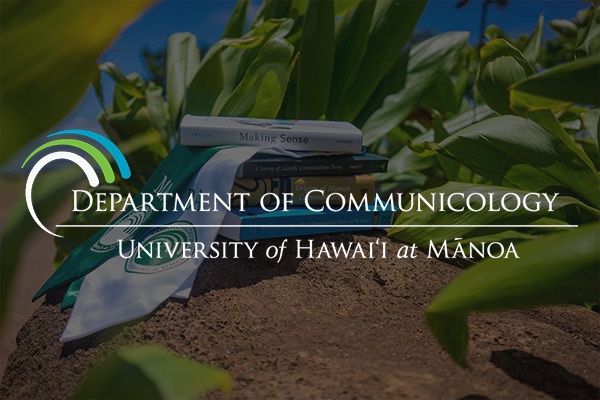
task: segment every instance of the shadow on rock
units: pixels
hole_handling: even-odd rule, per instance
[[[594,398],[596,399],[600,397],[600,389],[590,384],[583,378],[570,372],[560,365],[556,363],[532,355],[523,351],[512,349],[511,350],[493,351],[490,361],[496,366],[504,371],[508,376],[525,384],[532,388],[543,392],[557,399],[581,399]]]

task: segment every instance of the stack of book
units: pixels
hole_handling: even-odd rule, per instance
[[[306,194],[312,190],[319,190],[310,195],[308,204],[313,208],[321,209],[328,197],[331,206],[347,202],[351,194],[359,204],[364,195],[371,203],[375,195],[375,181],[369,174],[387,172],[388,158],[369,153],[362,146],[362,132],[350,123],[330,121],[278,120],[226,117],[206,117],[186,115],[181,122],[180,141],[182,145],[195,146],[244,145],[281,147],[286,150],[306,152],[316,152],[320,154],[301,158],[258,154],[239,166],[231,193],[249,193],[243,211],[233,209],[225,218],[219,234],[233,240],[247,240],[338,232],[368,230],[392,223],[393,211],[353,210],[331,211],[323,206],[323,211],[315,212],[306,207]],[[281,194],[291,193],[293,206],[286,210],[266,211],[259,203],[265,193]],[[278,201],[272,196],[268,196],[269,202],[262,201],[264,206],[270,206]]]

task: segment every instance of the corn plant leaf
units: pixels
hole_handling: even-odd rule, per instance
[[[247,70],[243,78],[222,108],[219,115],[236,116],[244,116],[262,118],[275,118],[280,107],[289,80],[289,76],[294,64],[294,47],[284,39],[275,38],[268,41],[261,49],[259,53]]]
[[[335,10],[334,8],[335,14],[336,18],[337,17],[344,14],[351,9],[357,5],[362,0],[334,0]]]
[[[151,82],[145,92],[146,96],[146,103],[149,117],[153,122],[156,128],[159,132],[165,146],[169,146],[170,139],[174,136],[175,131],[171,123],[168,109],[168,105],[163,99],[163,88],[155,85]]]
[[[581,58],[587,56],[599,54],[600,52],[600,7],[596,7],[593,13],[590,17],[584,33],[578,41],[576,49],[576,57]]]
[[[30,140],[59,122],[78,102],[85,92],[96,71],[97,59],[104,49],[111,43],[123,26],[152,2],[148,0],[132,1],[89,1],[83,2],[72,0],[61,2],[24,2],[20,3],[0,2],[0,12],[2,19],[0,26],[0,54],[2,61],[0,95],[0,131],[2,135],[2,145],[0,149],[0,161],[4,161]],[[56,21],[70,21],[58,25]]]
[[[466,44],[468,32],[450,32],[433,37],[423,42],[411,50],[408,61],[408,69],[405,86],[399,92],[388,95],[384,100],[382,105],[369,117],[362,127],[364,135],[364,144],[370,145],[383,136],[405,119],[419,102],[426,94],[427,89],[437,81],[442,74],[447,74],[454,63],[457,56]]]
[[[405,45],[418,21],[426,5],[426,0],[409,1],[393,0],[391,1],[378,1],[375,8],[367,48],[361,60],[354,60],[361,65],[356,79],[343,96],[345,100],[338,114],[331,118],[348,121],[353,121],[368,101],[371,95],[401,55],[400,49]],[[389,51],[394,47],[399,51]]]
[[[330,118],[334,118],[338,110],[343,99],[343,95],[354,80],[361,64],[356,60],[362,60],[367,47],[372,18],[376,2],[367,0],[363,0],[355,7],[340,17],[335,24],[335,48],[333,78],[331,85],[331,91],[327,114]]]
[[[536,75],[523,80],[511,86],[510,91],[510,106],[515,113],[521,115],[526,115],[536,110],[550,109],[554,110],[567,108],[573,104],[600,106],[600,65],[600,54],[559,65]]]
[[[468,338],[467,314],[474,312],[484,312],[526,307],[532,307],[561,304],[582,303],[586,301],[598,302],[600,289],[599,284],[600,280],[598,264],[600,257],[600,224],[594,223],[572,231],[553,234],[540,239],[526,242],[515,247],[520,259],[488,259],[462,273],[445,288],[428,307],[425,314],[426,321],[434,336],[455,362],[465,367]]]
[[[196,74],[200,61],[200,53],[197,44],[196,36],[190,33],[175,33],[169,37],[167,52],[166,71],[167,78],[166,87],[167,100],[169,107],[169,113],[175,128],[177,126],[179,114],[184,98],[186,90],[192,80]]]
[[[588,112],[582,113],[580,116],[582,122],[589,134],[596,143],[597,147],[600,141],[600,126],[599,122],[600,116],[600,109],[596,108]]]
[[[504,40],[494,40],[481,48],[481,62],[477,77],[477,86],[479,93],[490,107],[500,114],[514,114],[510,107],[509,94],[510,87],[529,76],[533,76],[534,70],[521,52]],[[575,144],[573,140],[564,129],[554,114],[549,110],[537,110],[529,113],[529,118],[542,126],[557,137],[568,147],[585,163],[592,169],[594,169],[592,162],[582,149]]]
[[[222,61],[222,50],[219,48],[209,52],[202,61],[201,65],[187,89],[184,105],[184,114],[205,115],[210,115],[217,99],[223,89],[224,81],[224,77]]]
[[[548,190],[574,196],[594,207],[599,208],[598,186],[600,184],[597,172],[585,163],[557,137],[532,121],[516,116],[502,116],[474,124],[449,137],[440,143],[439,147],[442,153],[457,160],[476,173],[499,185],[533,191],[541,191]]]
[[[444,207],[444,212],[439,211],[439,204],[434,212],[429,208],[423,208],[420,212],[414,207],[411,211],[401,212],[394,225],[509,225],[513,224],[526,225],[551,214],[545,201],[541,203],[539,211],[529,211],[522,206],[513,212],[507,212],[503,210],[496,212],[472,212],[466,206],[466,199],[470,194],[477,193],[472,198],[471,207],[477,209],[481,207],[484,200],[489,204],[491,195],[494,196],[493,209],[501,209],[501,196],[508,193],[515,193],[519,198],[522,205],[524,200],[532,210],[536,209],[535,202],[539,200],[534,197],[525,198],[530,191],[514,189],[498,186],[453,182],[449,182],[443,186],[425,191],[426,198],[434,193],[443,193],[457,211]],[[397,239],[427,247],[429,243],[440,244],[445,240],[449,242],[502,232],[508,228],[489,227],[483,228],[463,226],[446,228],[424,228],[416,229],[412,228],[396,227],[390,230],[389,235]],[[553,211],[573,205],[593,216],[599,215],[600,211],[590,207],[575,198],[566,196],[557,196],[553,204]],[[505,202],[505,207],[512,209],[518,205],[516,196],[509,195]],[[451,197],[454,193],[458,194]]]
[[[509,87],[513,84],[522,80],[535,73],[535,71],[528,62],[523,54],[515,47],[503,39],[497,39],[491,41],[483,46],[480,50],[480,56],[481,60],[477,74],[476,81],[478,92],[488,105],[492,109],[500,114],[512,114],[509,101]]]
[[[203,394],[216,389],[226,392],[231,392],[233,380],[226,371],[186,358],[176,355],[157,345],[125,346],[119,350],[116,354],[106,359],[91,371],[84,379],[74,397],[76,399],[150,398],[157,399],[196,399]]]
[[[424,158],[417,155],[406,145],[391,157],[388,163],[388,172],[376,175],[376,180],[380,182],[393,180],[398,181],[403,180],[407,180],[414,177],[416,172],[424,170],[433,166],[436,161],[432,158]],[[471,110],[466,111],[444,122],[444,127],[446,131],[450,135],[476,122],[492,117],[494,113],[487,105],[483,105]],[[434,129],[431,129],[426,132],[412,139],[412,143],[417,144],[427,142],[434,141]],[[424,180],[424,175],[420,174]]]
[[[537,60],[542,43],[544,26],[544,19],[543,15],[540,15],[538,22],[531,35],[529,36],[522,49],[522,53],[527,60],[531,65],[535,65],[536,60]]]
[[[238,38],[243,35],[246,18],[247,9],[250,2],[249,0],[238,0],[232,12],[222,35],[222,38]]]
[[[325,114],[329,98],[332,77],[334,57],[335,39],[334,14],[334,5],[332,1],[310,0],[303,21],[302,34],[300,46],[300,55],[298,60],[296,89],[297,97],[297,117],[305,119],[318,119],[321,115]]]
[[[283,38],[287,36],[293,28],[295,24],[294,18],[282,18],[280,19],[269,19],[252,29],[243,36],[246,37],[262,37],[263,39],[261,45],[247,50],[243,54],[237,66],[237,75],[233,83],[234,87],[239,83],[250,64],[252,63],[261,50],[263,45],[271,39],[278,38]],[[227,77],[228,75],[226,67],[225,72],[226,81],[225,82],[225,90],[228,90]]]

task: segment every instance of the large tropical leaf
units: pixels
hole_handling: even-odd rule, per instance
[[[499,39],[486,44],[481,50],[481,61],[477,76],[477,87],[481,96],[492,109],[501,114],[513,114],[509,98],[509,91],[511,86],[535,74],[534,70],[521,52],[503,39]],[[594,169],[593,163],[585,153],[566,132],[554,114],[549,110],[542,109],[530,112],[529,118],[536,122],[558,138],[568,147],[585,163],[592,169]]]
[[[335,28],[335,49],[333,78],[331,84],[331,92],[329,102],[327,115],[333,117],[340,106],[340,102],[343,101],[343,95],[354,80],[361,64],[356,60],[362,60],[367,47],[372,18],[376,2],[368,0],[363,0],[355,7],[343,15],[336,21]]]
[[[276,38],[268,41],[261,49],[259,54],[249,67],[241,81],[222,108],[220,114],[230,116],[242,116],[264,118],[275,118],[280,107],[294,62],[294,47],[283,39]]]
[[[531,65],[535,65],[542,44],[544,25],[544,19],[543,15],[540,15],[538,22],[532,33],[528,38],[525,44],[522,49],[523,54],[527,60]]]
[[[249,0],[238,0],[231,14],[227,24],[222,35],[222,38],[238,38],[242,36],[244,32],[244,25],[245,27],[247,9],[250,2]]]
[[[515,47],[503,39],[497,39],[491,41],[483,46],[480,51],[480,64],[476,79],[477,88],[479,93],[489,107],[500,114],[512,114],[509,101],[509,94],[508,90],[511,85],[522,80],[536,72],[528,62],[523,54]]]
[[[596,7],[590,17],[584,33],[577,42],[576,54],[578,58],[593,55],[600,54],[600,7]]]
[[[423,184],[427,178],[420,171],[432,167],[435,163],[434,158],[427,158],[418,156],[407,146],[405,146],[393,156],[389,160],[387,173],[376,175],[376,181],[408,181]],[[476,122],[489,118],[494,115],[493,111],[486,105],[482,105],[472,110],[468,110],[444,122],[444,128],[450,135]],[[412,139],[412,143],[417,144],[434,141],[434,129],[432,129]]]
[[[533,191],[551,191],[574,196],[598,209],[600,201],[599,194],[600,182],[597,172],[577,157],[575,153],[555,136],[534,122],[517,116],[502,116],[474,124],[449,137],[440,143],[438,148],[441,152],[457,160],[478,174],[499,185]]]
[[[437,81],[441,75],[448,74],[457,56],[464,47],[468,36],[468,32],[450,32],[433,37],[421,43],[410,52],[408,63],[408,69],[405,86],[399,92],[388,95],[379,109],[372,114],[362,127],[364,135],[364,144],[369,145],[383,136],[405,119],[426,93],[427,89]]]
[[[230,393],[233,381],[227,372],[171,353],[162,347],[154,345],[122,347],[115,355],[105,360],[87,375],[75,395],[74,399],[123,399],[127,398],[146,399],[197,399],[200,395],[215,389]]]
[[[0,57],[2,61],[0,95],[0,132],[2,139],[0,150],[0,161],[4,161],[23,145],[61,120],[75,105],[83,95],[95,73],[97,60],[102,51],[110,44],[123,26],[150,4],[152,0],[111,1],[90,0],[86,2],[71,0],[58,2],[54,1],[0,2]]]
[[[187,88],[196,74],[200,61],[200,53],[197,44],[196,36],[190,33],[175,33],[169,37],[167,53],[167,84],[166,82],[167,100],[171,118],[175,124],[178,122],[179,113],[184,99]]]
[[[472,184],[466,183],[450,182],[440,187],[425,191],[423,195],[429,200],[433,194],[438,197],[442,195],[451,203],[453,208],[461,211],[454,211],[444,206],[444,212],[439,211],[442,205],[436,204],[436,212],[424,207],[420,212],[415,206],[412,210],[400,214],[394,225],[456,225],[452,227],[432,227],[428,228],[394,227],[389,234],[397,239],[427,247],[430,243],[439,244],[446,240],[449,242],[497,233],[505,231],[506,227],[475,227],[471,225],[526,225],[551,214],[546,201],[542,201],[538,211],[530,211],[521,205],[525,200],[531,209],[536,209],[535,203],[541,199],[534,197],[525,197],[531,192],[498,186]],[[557,196],[553,204],[554,211],[573,204],[593,216],[599,216],[600,212],[584,204],[573,197]],[[513,193],[520,198],[521,207],[512,213],[502,210],[501,198],[508,193]],[[483,207],[484,200],[489,207],[491,197],[494,209],[501,209],[496,212],[485,211],[475,212],[468,209],[466,198],[475,193],[469,206],[475,210]],[[518,204],[516,196],[508,195],[503,206],[509,209],[516,208]]]
[[[426,310],[425,319],[434,336],[455,362],[462,366],[466,366],[466,354],[469,336],[467,322],[467,314],[474,312],[482,312],[502,310],[514,308],[599,301],[600,270],[597,263],[600,258],[600,225],[596,223],[568,232],[554,234],[544,238],[524,243],[515,248],[520,259],[489,259],[463,272],[442,291]]]
[[[599,54],[556,66],[539,74],[532,76],[513,85],[510,89],[510,106],[515,113],[522,115],[526,115],[532,111],[546,109],[565,109],[574,104],[600,106],[600,58]]]
[[[297,70],[298,76],[296,84],[297,102],[297,117],[305,119],[317,119],[326,112],[331,85],[334,57],[335,30],[334,25],[334,5],[332,1],[311,0],[304,16],[300,49],[300,55]]]
[[[600,109],[596,108],[588,112],[582,113],[580,117],[585,127],[589,134],[596,143],[597,147],[600,142],[600,126],[599,122],[600,118]]]
[[[361,63],[357,75],[358,77],[348,89],[344,95],[344,101],[339,111],[328,118],[349,121],[353,121],[365,104],[379,83],[389,71],[401,55],[401,50],[409,38],[421,15],[426,4],[425,0],[406,1],[398,0],[378,1],[375,9],[367,48],[361,60],[354,60]]]

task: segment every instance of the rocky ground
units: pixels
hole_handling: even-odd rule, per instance
[[[279,264],[266,259],[213,261],[204,262],[189,301],[168,301],[149,317],[124,326],[116,327],[75,342],[61,344],[58,340],[71,311],[60,311],[61,291],[51,293],[18,333],[16,350],[10,355],[0,388],[0,397],[10,399],[63,399],[71,395],[86,372],[103,358],[125,344],[148,342],[159,343],[178,353],[227,369],[236,382],[231,399],[297,398],[332,399],[420,399],[466,399],[599,398],[600,379],[600,315],[579,306],[549,308],[470,316],[469,370],[454,365],[428,332],[423,316],[426,307],[441,289],[461,271],[460,267],[422,256],[414,260],[339,260],[314,259],[296,260],[291,253]],[[316,237],[316,242],[336,240],[368,242],[373,236],[344,234]],[[401,245],[392,241],[391,249]],[[262,247],[276,242],[265,241]],[[221,398],[216,392],[209,397]]]

